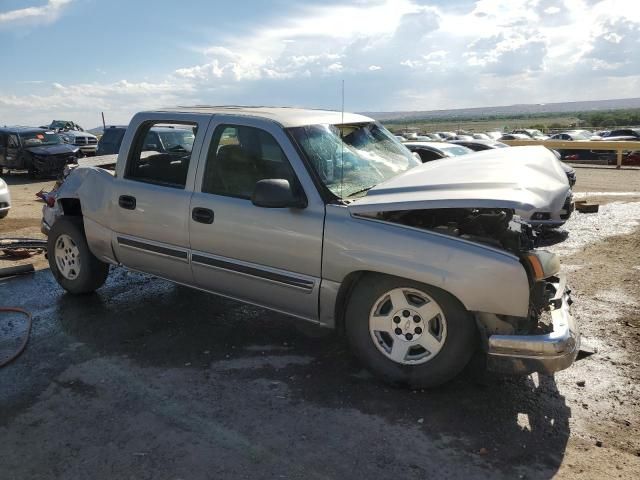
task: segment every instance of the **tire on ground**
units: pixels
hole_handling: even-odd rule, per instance
[[[48,259],[51,271],[59,284],[67,291],[74,294],[83,294],[93,292],[104,284],[109,272],[109,265],[99,260],[89,249],[84,232],[82,218],[74,216],[60,216],[53,225],[48,236]],[[77,246],[79,253],[80,271],[77,277],[72,280],[64,277],[58,268],[55,256],[55,244],[61,234],[67,234]]]
[[[470,360],[477,347],[477,328],[471,315],[457,299],[442,289],[410,280],[379,274],[368,274],[361,278],[351,294],[345,313],[346,336],[357,357],[377,376],[388,383],[406,385],[416,388],[426,388],[438,386],[452,379],[461,372]],[[369,330],[369,316],[374,303],[385,293],[396,288],[409,288],[419,290],[431,296],[440,306],[447,322],[447,334],[444,345],[434,358],[425,363],[414,365],[397,363],[383,355],[375,345]]]

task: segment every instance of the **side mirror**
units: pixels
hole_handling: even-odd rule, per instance
[[[256,183],[252,197],[252,203],[256,206],[266,208],[305,208],[307,204],[306,200],[295,195],[288,180],[284,179],[264,179]]]

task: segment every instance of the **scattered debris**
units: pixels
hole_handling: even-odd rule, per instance
[[[597,213],[599,210],[599,204],[595,203],[591,203],[584,201],[578,201],[580,202],[576,202],[575,206],[576,210],[582,213]]]
[[[13,307],[0,307],[0,312],[5,314],[16,313],[24,315],[26,318],[27,325],[22,336],[20,343],[15,351],[7,356],[0,357],[0,367],[3,367],[15,360],[25,349],[30,335],[32,324],[32,317],[30,313],[24,309]]]
[[[586,381],[584,380],[580,380],[576,382],[576,385],[580,387],[585,387],[586,383]]]
[[[595,443],[596,446],[599,447],[603,447],[603,442],[599,440],[598,439]]]
[[[26,265],[22,265],[7,267],[0,269],[0,278],[12,277],[13,276],[25,274],[34,272],[34,268],[32,264],[28,264]]]
[[[41,253],[45,251],[47,247],[47,241],[45,240],[32,238],[2,238],[0,241],[0,252],[2,252],[0,259],[7,259],[11,260],[28,258]]]
[[[590,344],[583,339],[581,339],[580,349],[578,355],[577,359],[579,360],[595,354],[599,351],[598,350],[596,346]]]

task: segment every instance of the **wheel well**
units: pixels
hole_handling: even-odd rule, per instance
[[[81,204],[79,199],[73,198],[65,198],[57,200],[61,206],[63,210],[65,216],[82,216]]]
[[[335,329],[340,333],[344,333],[345,325],[345,314],[347,303],[353,289],[360,279],[365,275],[374,272],[364,271],[356,271],[348,274],[343,280],[340,286],[336,299],[334,316],[335,320]]]
[[[348,274],[342,282],[336,299],[335,308],[335,326],[337,331],[344,334],[345,324],[345,315],[347,304],[353,290],[362,277],[369,275],[377,275],[389,277],[404,278],[373,271],[356,271]],[[455,301],[459,303],[462,308],[468,311],[465,305],[458,297],[447,291],[435,286],[427,284],[431,287],[442,291],[451,296]]]

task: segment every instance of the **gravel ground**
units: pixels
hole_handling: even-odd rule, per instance
[[[640,192],[640,171],[578,168],[578,190],[604,201],[597,215],[576,214],[564,229],[542,239],[546,247],[560,253],[573,290],[574,310],[587,343],[598,351],[554,376],[506,378],[490,375],[478,377],[472,368],[445,387],[429,391],[394,390],[376,381],[351,357],[341,338],[281,315],[195,291],[140,274],[114,269],[106,285],[95,295],[77,298],[62,293],[48,271],[0,282],[0,303],[26,307],[35,317],[29,347],[16,362],[0,370],[0,479],[95,478],[171,479],[228,478],[640,478],[640,317],[637,310],[640,297],[640,203],[633,192]],[[0,224],[0,236],[38,236],[40,203],[32,199],[41,183],[24,183],[20,177],[9,177],[15,208]],[[0,333],[16,333],[24,324],[13,316]],[[603,192],[631,193],[606,196]]]

